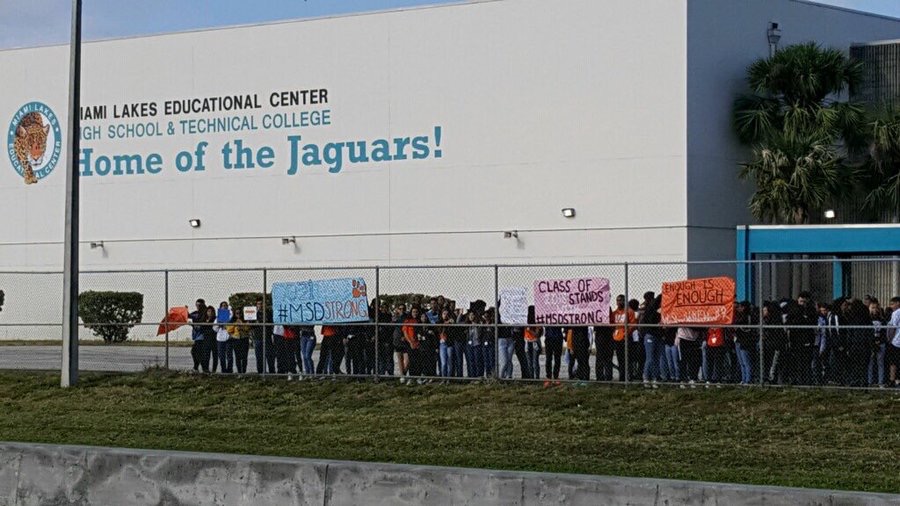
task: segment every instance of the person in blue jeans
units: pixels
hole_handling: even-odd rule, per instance
[[[454,323],[454,320],[448,309],[443,309],[440,316],[440,321],[443,325],[438,331],[439,341],[440,373],[441,377],[451,377],[454,368],[453,345],[451,337],[452,332],[451,328]]]
[[[667,380],[670,382],[681,382],[680,361],[679,348],[675,344],[675,338],[676,328],[667,328],[663,330],[663,337],[665,361],[668,374]]]
[[[514,369],[513,360],[515,352],[515,342],[510,333],[509,332],[509,328],[504,327],[499,329],[501,337],[498,342],[502,367],[500,375],[501,378],[508,379],[512,378]]]
[[[228,310],[226,303],[224,301],[220,307],[220,311],[217,315],[215,330],[216,334],[217,349],[219,361],[221,368],[221,373],[229,374],[233,372],[233,353],[231,337],[226,328],[226,324],[230,322],[232,318],[232,312],[225,313],[221,310]]]
[[[660,336],[660,328],[656,326],[662,321],[659,311],[660,298],[651,291],[644,294],[644,310],[639,319],[640,331],[643,338],[645,353],[645,359],[643,371],[643,381],[647,383],[651,382],[656,383],[661,379],[660,370],[661,363],[664,359],[664,345]]]
[[[490,326],[483,328],[482,336],[483,352],[483,365],[484,377],[491,378],[495,376],[496,352],[495,348],[497,342],[495,334],[495,327],[491,325],[495,324],[495,314],[493,309],[488,309],[483,316],[483,323]]]
[[[471,378],[478,378],[484,376],[484,348],[482,336],[482,330],[480,326],[481,320],[474,311],[469,311],[466,317],[468,326],[466,330],[467,341],[466,354],[467,376]]]
[[[758,321],[758,315],[752,308],[749,302],[743,300],[735,306],[733,324],[738,326],[734,331],[734,338],[735,350],[740,370],[740,383],[744,385],[748,385],[752,383],[753,373],[753,358],[755,354],[759,334],[756,325]]]
[[[310,375],[315,374],[315,368],[312,356],[316,345],[316,338],[313,326],[304,326],[300,328],[300,348],[302,371],[305,374]]]
[[[272,328],[265,325],[267,320],[263,305],[263,299],[256,300],[257,315],[257,319],[251,327],[251,335],[253,343],[257,374],[263,374],[266,370],[266,366],[268,366],[268,373],[273,374],[276,372],[275,365],[276,350],[272,338]]]

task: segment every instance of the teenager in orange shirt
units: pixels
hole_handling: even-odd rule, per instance
[[[625,307],[625,296],[620,294],[616,299],[616,309],[610,313],[610,322],[616,325],[613,337],[614,344],[619,376],[619,381],[625,381],[626,373],[629,368],[625,360],[626,332],[625,323],[629,326],[628,333],[632,331],[637,323],[637,319],[634,311]]]

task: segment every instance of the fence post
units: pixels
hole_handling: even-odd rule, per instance
[[[271,322],[266,322],[267,308],[268,310],[267,301],[267,269],[264,268],[262,272],[263,285],[262,294],[262,315],[258,317],[258,322],[262,321],[262,362],[263,360],[262,375],[264,376],[267,374],[268,360],[266,347],[268,326],[267,325]]]
[[[374,336],[375,344],[375,365],[374,376],[375,382],[378,382],[380,367],[380,361],[379,332],[380,327],[379,323],[381,311],[380,310],[380,267],[376,265],[375,270],[375,316],[374,314],[375,326]]]
[[[494,346],[495,350],[494,371],[494,378],[499,380],[500,374],[500,360],[499,337],[499,309],[500,305],[499,294],[499,266],[495,264],[494,267],[494,305],[495,309],[494,316]],[[536,378],[538,378],[536,373],[532,375]]]
[[[628,323],[629,323],[628,313],[629,309],[628,304],[629,300],[629,265],[626,261],[624,265],[624,293],[625,297],[624,320],[624,373],[624,381],[627,386],[629,383],[630,372],[629,351],[631,340]],[[621,363],[619,367],[623,367]]]
[[[169,315],[169,272],[167,269],[164,274],[164,279],[165,285],[164,290],[165,292],[164,299],[166,319],[165,336],[165,368],[168,370],[170,366],[169,334],[168,313]]]
[[[758,352],[759,374],[759,384],[764,386],[765,378],[765,356],[763,334],[764,330],[763,325],[762,277],[763,264],[761,259],[756,262],[757,272],[757,295],[756,300],[758,308]]]

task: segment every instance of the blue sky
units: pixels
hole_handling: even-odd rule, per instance
[[[83,36],[86,40],[165,32],[308,17],[387,9],[429,4],[450,3],[456,0],[83,0],[84,8]],[[0,0],[0,49],[64,43],[68,41],[71,2],[67,0]],[[818,0],[824,3],[900,17],[900,0]]]

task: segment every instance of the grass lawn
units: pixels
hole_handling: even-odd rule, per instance
[[[272,379],[207,377],[155,371],[131,375],[84,374],[78,388],[58,389],[58,374],[0,372],[0,440],[223,452],[508,469],[653,477],[890,492],[900,492],[900,393],[762,389],[626,389],[600,386],[543,388],[539,385],[444,385],[402,386],[393,381],[379,384],[336,381],[290,382]]]

